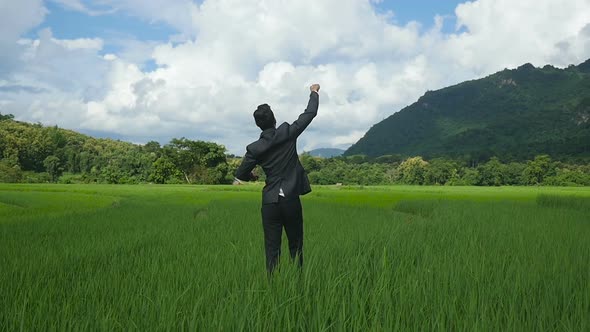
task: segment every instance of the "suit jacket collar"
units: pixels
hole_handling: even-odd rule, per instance
[[[276,129],[277,128],[269,128],[265,130],[260,134],[260,138],[272,138],[274,136]]]

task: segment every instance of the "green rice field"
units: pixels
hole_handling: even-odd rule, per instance
[[[0,331],[90,330],[121,331],[137,330],[250,331],[590,331],[590,188],[506,187],[314,187],[312,193],[303,197],[305,238],[304,247],[305,265],[300,271],[290,262],[284,236],[283,260],[271,279],[266,276],[260,208],[261,186],[81,185],[22,185],[0,184]]]

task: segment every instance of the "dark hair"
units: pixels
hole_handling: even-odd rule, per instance
[[[268,104],[259,105],[253,115],[257,126],[262,130],[266,130],[267,129],[272,128],[276,125],[276,121],[273,112]]]

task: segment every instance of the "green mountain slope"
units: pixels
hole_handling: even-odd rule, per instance
[[[436,157],[448,157],[480,161],[495,156],[508,160],[521,160],[530,159],[539,154],[548,154],[557,159],[580,160],[590,158],[590,60],[577,66],[571,66],[566,69],[560,69],[550,66],[539,68],[526,64],[514,70],[505,70],[479,80],[469,81],[436,91],[429,91],[416,102],[375,125],[355,144],[346,151],[345,155],[363,154],[374,157],[388,154],[419,155],[429,158]]]
[[[174,139],[163,147],[158,142],[152,141],[142,146],[117,140],[95,138],[55,126],[46,127],[42,125],[16,121],[12,115],[4,115],[0,113],[0,182],[53,182],[60,181],[64,183],[78,182],[93,183],[180,183],[184,182],[191,183],[211,184],[229,182],[225,177],[230,171],[226,158],[224,147],[212,142],[192,141],[185,138]]]

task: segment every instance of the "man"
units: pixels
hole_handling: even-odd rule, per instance
[[[259,106],[253,115],[257,126],[262,130],[259,140],[248,145],[246,154],[235,174],[237,185],[241,181],[249,181],[257,179],[252,170],[258,164],[262,167],[266,175],[266,184],[263,189],[261,209],[264,237],[267,271],[271,274],[278,262],[280,255],[282,228],[284,227],[288,240],[291,259],[296,260],[300,268],[303,263],[303,219],[301,203],[299,197],[311,191],[309,181],[297,155],[296,142],[300,134],[305,130],[317,113],[319,102],[319,84],[313,84],[310,88],[311,92],[307,108],[293,124],[283,123],[277,129],[274,115],[269,105],[265,104]]]

